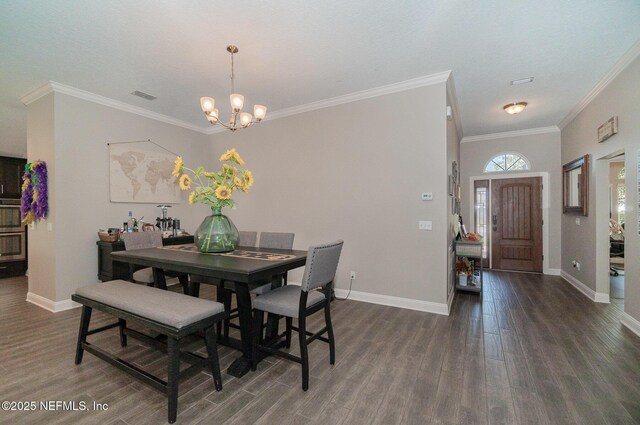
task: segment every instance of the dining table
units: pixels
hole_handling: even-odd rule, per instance
[[[280,285],[284,274],[291,270],[305,266],[307,258],[307,251],[248,247],[238,247],[233,251],[225,253],[200,253],[194,244],[185,244],[114,252],[110,254],[113,260],[138,266],[152,267],[154,276],[154,285],[161,289],[167,289],[165,271],[176,272],[209,277],[227,282],[232,282],[235,286],[240,328],[240,340],[230,338],[219,343],[241,350],[241,355],[227,368],[227,373],[238,378],[249,372],[251,365],[251,356],[253,337],[252,322],[251,289],[272,281],[273,288]],[[268,323],[266,338],[276,342],[278,331],[278,318],[271,317]],[[198,296],[198,283],[189,289],[189,295]]]

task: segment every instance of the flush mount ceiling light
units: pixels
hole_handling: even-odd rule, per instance
[[[219,111],[215,106],[215,100],[210,97],[202,97],[200,100],[201,107],[208,121],[214,125],[218,124],[232,131],[238,130],[238,124],[241,128],[245,128],[255,123],[261,122],[266,115],[267,107],[262,105],[253,105],[254,116],[247,112],[241,112],[244,102],[244,96],[240,94],[235,93],[234,80],[234,66],[233,55],[238,52],[238,48],[232,45],[228,45],[227,50],[231,55],[231,90],[230,101],[232,114],[228,124],[219,121]],[[238,123],[238,114],[240,123]]]
[[[513,115],[517,114],[521,112],[526,108],[527,104],[527,102],[514,102],[508,104],[503,107],[504,111],[508,113],[509,114]]]

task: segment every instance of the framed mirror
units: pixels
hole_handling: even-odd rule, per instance
[[[566,164],[563,167],[563,213],[576,213],[588,216],[588,201],[589,163],[590,155],[586,155]]]

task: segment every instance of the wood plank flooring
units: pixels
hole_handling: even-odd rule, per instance
[[[489,271],[482,301],[476,296],[459,294],[449,317],[350,301],[338,301],[331,304],[337,341],[337,362],[332,368],[328,361],[328,346],[317,341],[310,345],[311,377],[309,392],[301,392],[299,365],[273,358],[260,364],[259,370],[237,380],[223,372],[224,391],[215,393],[210,376],[205,371],[180,384],[178,424],[258,424],[262,425],[337,424],[421,425],[430,424],[640,424],[640,339],[621,325],[622,303],[616,300],[610,305],[594,304],[558,277]],[[87,353],[81,366],[73,363],[80,309],[53,314],[25,302],[27,289],[26,278],[0,279],[0,401],[77,401],[105,403],[110,407],[104,412],[55,411],[0,412],[0,424],[161,424],[166,422],[166,397]],[[116,329],[89,338],[98,344],[155,373],[166,374],[165,357],[133,339],[127,349],[120,348]],[[225,369],[238,353],[221,346],[221,366]],[[95,312],[92,327],[111,322],[111,317]],[[215,300],[215,289],[204,285],[201,296]],[[195,339],[188,344],[191,350],[203,351],[202,341]],[[319,325],[322,314],[311,323]]]

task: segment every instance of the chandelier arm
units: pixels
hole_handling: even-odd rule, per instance
[[[233,56],[234,56],[233,52],[231,52],[231,71],[232,71],[231,75],[231,79],[232,93],[235,93],[234,82],[234,60]]]

